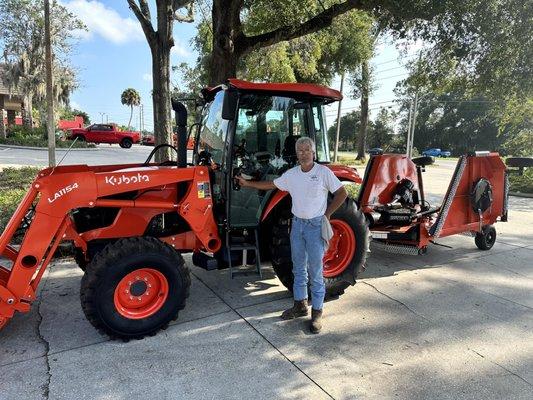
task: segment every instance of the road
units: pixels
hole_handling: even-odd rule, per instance
[[[191,294],[184,310],[169,328],[153,337],[127,343],[112,341],[96,332],[84,317],[79,302],[79,288],[82,271],[69,259],[57,261],[46,272],[40,287],[38,299],[28,314],[18,314],[0,333],[0,396],[1,400],[20,399],[245,399],[530,399],[533,391],[533,206],[531,199],[510,198],[510,222],[497,224],[498,238],[494,248],[488,252],[478,251],[470,237],[452,236],[438,241],[451,248],[432,246],[426,256],[398,256],[374,251],[358,283],[338,299],[325,304],[324,331],[318,335],[308,335],[304,320],[283,321],[277,316],[292,303],[289,293],[281,286],[269,265],[265,264],[262,280],[253,275],[230,279],[228,270],[206,271],[191,265],[190,255],[185,257],[192,274]],[[443,160],[425,172],[426,190],[433,200],[443,196],[454,168],[454,161]],[[123,155],[144,155],[143,149],[113,153],[118,162],[124,162]],[[92,161],[101,151],[85,156]]]

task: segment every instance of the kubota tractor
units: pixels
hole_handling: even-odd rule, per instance
[[[40,172],[0,238],[0,254],[4,259],[0,268],[0,329],[17,312],[27,312],[35,298],[39,282],[60,242],[73,241],[78,265],[84,270],[80,293],[82,308],[89,321],[100,331],[119,339],[141,338],[165,327],[185,305],[191,281],[181,253],[193,251],[193,263],[208,269],[229,267],[232,275],[238,271],[236,264],[255,262],[259,274],[261,261],[270,260],[278,277],[287,288],[292,289],[292,266],[289,241],[291,199],[287,192],[273,191],[260,192],[236,185],[234,177],[239,174],[255,179],[274,179],[296,163],[295,141],[301,136],[311,136],[317,144],[316,162],[329,163],[329,153],[323,105],[341,99],[341,94],[334,90],[312,84],[258,84],[231,79],[225,85],[203,90],[203,113],[194,136],[192,163],[187,163],[186,144],[187,140],[186,111],[181,103],[172,104],[177,116],[178,133],[177,162],[152,163],[151,159],[157,147],[143,164],[96,166],[77,165],[48,168]],[[365,217],[349,198],[331,218],[334,235],[324,259],[324,275],[328,296],[337,296],[354,283],[368,253],[369,233]],[[346,167],[329,165],[341,181],[361,183],[361,179],[356,170]],[[20,247],[14,243],[14,236],[22,231],[23,237]]]
[[[239,187],[233,178],[238,174],[250,179],[271,180],[296,164],[295,142],[301,135],[312,137],[316,143],[316,162],[329,163],[329,151],[322,105],[341,99],[341,94],[334,90],[310,84],[259,84],[231,79],[226,84],[202,91],[204,106],[201,120],[196,126],[192,163],[188,164],[186,154],[187,132],[185,107],[177,101],[173,106],[177,114],[178,144],[178,151],[177,162],[151,163],[156,147],[143,164],[88,167],[84,165],[62,166],[41,171],[0,237],[0,255],[9,261],[0,266],[0,329],[17,311],[27,312],[35,298],[37,287],[59,243],[69,239],[75,246],[77,263],[85,271],[81,284],[81,303],[88,320],[99,330],[113,337],[128,339],[153,334],[176,318],[189,293],[190,278],[181,253],[193,251],[193,263],[207,269],[229,267],[231,277],[236,271],[236,265],[255,261],[257,273],[261,274],[261,261],[270,260],[280,281],[290,290],[293,282],[289,237],[291,218],[291,198],[285,191],[260,191]],[[357,203],[349,199],[333,214],[331,222],[335,234],[323,259],[327,296],[339,296],[355,279],[367,260],[370,226],[375,246],[394,253],[421,254],[437,238],[460,233],[473,234],[478,248],[489,250],[496,240],[495,221],[507,219],[507,178],[505,166],[497,153],[474,152],[460,158],[442,205],[430,205],[425,199],[422,180],[423,169],[432,162],[431,156],[413,159],[397,154],[377,155],[371,158],[362,181],[355,169],[328,165],[343,182],[362,183]],[[22,230],[24,234],[21,246],[15,246],[12,237]]]

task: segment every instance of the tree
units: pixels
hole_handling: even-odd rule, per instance
[[[446,19],[448,13],[460,18],[465,3],[476,4],[478,0],[456,0],[434,1],[411,0],[407,1],[385,0],[377,1],[347,0],[340,2],[333,0],[316,1],[312,0],[257,0],[253,1],[235,0],[213,0],[212,15],[212,52],[208,60],[210,85],[215,85],[223,82],[228,78],[236,76],[240,59],[255,50],[268,47],[281,42],[299,38],[331,26],[335,19],[351,10],[363,11],[376,18],[381,30],[394,30],[400,36],[405,36],[413,25],[413,21],[430,26],[436,16]],[[251,15],[255,15],[256,24],[245,24],[241,18],[250,18]]]
[[[24,123],[28,126],[32,126],[32,110],[35,101],[40,108],[44,107],[45,90],[44,23],[43,1],[37,0],[0,0],[0,41],[3,47],[4,65],[4,80],[12,90],[16,89],[24,94],[23,115]],[[51,27],[51,38],[54,56],[53,73],[55,79],[53,90],[56,100],[66,104],[70,94],[77,85],[75,74],[69,63],[69,57],[76,42],[74,34],[76,30],[85,29],[83,23],[79,20],[63,6],[54,1],[51,5],[50,21]]]
[[[174,46],[173,31],[173,24],[175,20],[182,22],[192,22],[194,12],[192,0],[157,0],[156,5],[156,28],[152,23],[150,8],[146,0],[127,0],[129,6],[140,23],[151,51],[152,59],[153,90],[152,92],[155,141],[156,145],[171,142],[170,65],[170,50]],[[163,153],[159,151],[156,155],[156,161],[162,161],[171,157],[168,149]],[[186,15],[179,14],[178,11],[184,8],[188,11]]]
[[[355,110],[341,117],[340,123],[339,140],[339,149],[343,151],[349,151],[354,149],[355,145],[355,140],[354,132],[359,131],[361,115],[359,110]],[[335,121],[333,125],[328,129],[328,139],[330,143],[334,143],[336,135],[336,129],[337,121]]]
[[[130,106],[131,109],[130,118],[128,122],[128,130],[130,126],[133,113],[133,107],[135,106],[139,106],[141,101],[141,99],[140,95],[136,90],[132,88],[127,88],[129,89],[124,90],[122,94],[121,95],[121,103],[124,105]]]

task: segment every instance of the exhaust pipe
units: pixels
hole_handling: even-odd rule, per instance
[[[183,103],[177,100],[172,99],[172,109],[174,110],[175,114],[177,129],[177,164],[179,168],[185,168],[187,165],[187,110]]]

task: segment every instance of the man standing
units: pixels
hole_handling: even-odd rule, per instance
[[[331,216],[344,201],[348,195],[342,184],[329,168],[314,162],[315,156],[315,144],[311,138],[303,137],[296,141],[296,153],[299,165],[287,171],[281,176],[273,181],[248,181],[241,177],[237,177],[241,186],[264,190],[278,189],[290,193],[292,200],[292,210],[293,216],[290,238],[294,280],[293,288],[294,302],[293,307],[283,312],[280,318],[291,319],[308,315],[307,301],[308,283],[310,283],[312,299],[312,305],[310,329],[312,333],[319,333],[322,327],[322,312],[325,293],[325,286],[323,276],[323,258],[325,250],[325,243],[322,233],[322,224],[327,222]],[[329,191],[335,195],[329,206],[327,203]]]

